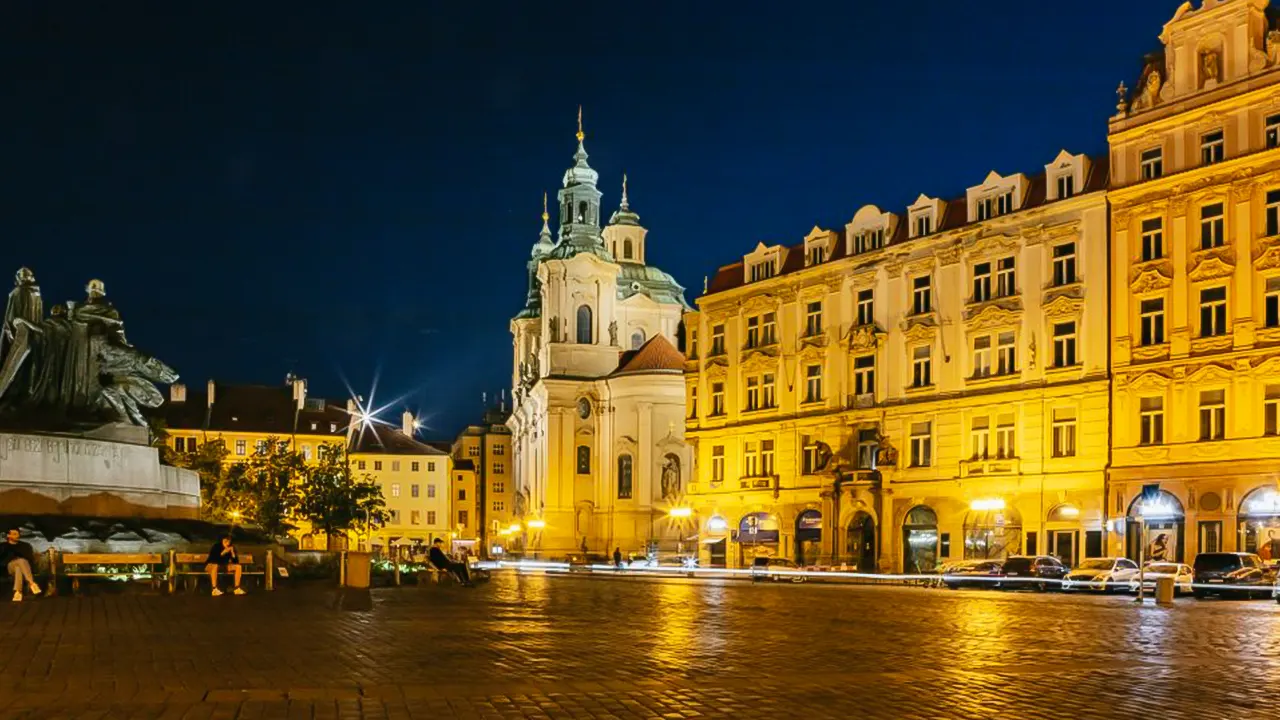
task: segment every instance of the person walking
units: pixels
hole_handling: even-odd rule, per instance
[[[33,578],[32,569],[35,563],[33,549],[30,544],[20,540],[20,531],[16,529],[9,529],[6,534],[6,540],[0,547],[0,562],[6,566],[9,574],[13,576],[14,584],[13,602],[21,602],[23,598],[23,585],[26,584],[32,595],[41,595],[41,589]]]
[[[245,595],[241,587],[242,568],[238,560],[238,554],[234,546],[230,535],[224,535],[211,546],[206,563],[206,570],[210,576],[212,588],[212,596],[217,597],[223,594],[218,585],[218,575],[220,570],[224,574],[232,574],[234,583],[233,595]]]
[[[616,569],[622,569],[622,555],[620,549],[620,547],[616,547],[613,553],[613,558],[614,564]]]
[[[429,559],[432,565],[441,571],[452,573],[464,586],[473,587],[469,572],[469,568],[466,564],[452,561],[443,551],[443,540],[437,537],[433,542],[429,555]]]

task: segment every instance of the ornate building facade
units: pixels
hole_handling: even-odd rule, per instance
[[[1107,164],[1063,151],[1036,176],[990,174],[959,199],[924,197],[896,212],[865,206],[837,230],[814,228],[800,245],[757,246],[743,261],[721,268],[687,321],[688,436],[696,448],[698,473],[688,499],[700,528],[703,566],[743,565],[759,555],[782,555],[806,564],[819,561],[869,570],[930,570],[945,561],[1039,551],[1059,553],[1071,561],[1105,552],[1103,490],[1107,451]]]
[[[618,546],[628,553],[648,548],[658,541],[676,542],[687,529],[667,518],[667,510],[678,502],[691,459],[684,437],[683,358],[675,346],[685,304],[682,288],[668,275],[647,262],[647,232],[628,203],[624,178],[621,205],[605,227],[600,222],[601,199],[597,172],[589,166],[580,125],[574,165],[565,172],[559,195],[559,233],[554,243],[545,207],[542,230],[528,264],[528,294],[525,308],[510,322],[513,339],[513,409],[507,425],[511,428],[515,473],[514,517],[520,537],[510,539],[530,553],[551,556],[579,553],[606,554]]]
[[[1163,28],[1161,53],[1148,56],[1132,100],[1124,96],[1110,124],[1113,220],[1113,458],[1107,507],[1117,532],[1116,550],[1135,555],[1140,543],[1187,562],[1200,550],[1256,550],[1280,536],[1280,497],[1276,492],[1280,453],[1277,412],[1280,395],[1280,35],[1267,0],[1202,0],[1198,9],[1186,2]],[[1143,487],[1157,484],[1160,489],[1143,497]]]

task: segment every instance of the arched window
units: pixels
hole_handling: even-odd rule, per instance
[[[618,499],[631,499],[632,495],[632,456],[629,454],[623,454],[618,456],[618,474],[617,481],[618,493],[617,495]]]
[[[631,335],[631,349],[636,350],[643,346],[646,339],[645,333],[642,329],[638,329]]]
[[[590,466],[590,447],[586,445],[579,445],[577,448],[577,474],[590,474],[591,471]]]
[[[588,206],[587,202],[581,200],[578,205],[578,213],[576,222],[581,224],[586,222]]]
[[[576,317],[577,321],[576,331],[577,343],[582,344],[590,344],[593,342],[592,309],[587,305],[583,305],[578,308]]]
[[[623,258],[629,260],[633,258],[633,245],[632,240],[628,238],[624,240],[623,249]]]

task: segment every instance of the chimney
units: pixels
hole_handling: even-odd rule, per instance
[[[212,407],[215,401],[215,383],[211,378],[207,382],[207,403],[209,407]]]
[[[186,389],[185,384],[179,383],[175,383],[170,386],[170,403],[182,403],[186,402]]]
[[[402,433],[408,437],[413,438],[415,434],[415,417],[410,411],[406,410],[402,415]]]
[[[291,376],[292,394],[298,410],[303,410],[305,406],[307,391],[307,381],[303,378],[299,378],[295,376]]]

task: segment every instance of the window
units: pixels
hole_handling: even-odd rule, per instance
[[[427,498],[432,499],[436,498],[436,485],[433,483],[429,483],[427,486]]]
[[[419,472],[421,468],[420,461],[411,461],[411,472]],[[432,471],[434,469],[434,462],[430,463]]]
[[[919,388],[927,387],[932,385],[931,368],[931,346],[924,345],[914,348],[913,353],[913,379],[912,386]]]
[[[1140,160],[1141,174],[1142,180],[1149,180],[1159,178],[1163,175],[1162,148],[1152,148],[1141,153]]]
[[[357,463],[357,469],[362,471],[366,470],[366,461],[360,459]]]
[[[1012,412],[998,415],[996,434],[996,458],[1011,458],[1016,457],[1015,434],[1015,416]]]
[[[632,456],[629,454],[621,454],[618,459],[617,499],[630,499],[632,496]]]
[[[331,422],[330,425],[330,432],[333,433],[337,432],[337,423]]]
[[[725,475],[725,461],[724,446],[718,446],[712,447],[712,482],[717,483],[723,482]]]
[[[390,523],[397,526],[400,522],[400,511],[395,509],[389,510],[390,518]]]
[[[421,524],[421,512],[418,510],[411,510],[410,515],[410,525],[417,525]]]
[[[1200,391],[1199,402],[1199,439],[1203,441],[1223,439],[1225,431],[1225,390],[1220,390]]]
[[[712,399],[711,416],[720,416],[725,414],[724,393],[724,383],[720,382],[712,383]]]
[[[1217,130],[1201,136],[1201,158],[1202,164],[1207,165],[1220,162],[1224,159],[1225,148],[1224,135],[1222,130]]]
[[[505,512],[505,501],[494,501],[492,505],[493,511],[498,512]]]
[[[723,324],[719,324],[712,327],[712,337],[711,356],[723,355],[725,352],[725,328]]]
[[[698,396],[698,389],[696,385],[689,385],[689,398],[688,402],[689,410],[689,418],[695,418],[698,416],[697,404]]]
[[[984,220],[1001,215],[1007,214],[1012,211],[1012,190],[1002,194],[990,196],[977,200],[976,205],[978,220]]]
[[[1053,324],[1054,336],[1053,340],[1054,354],[1054,367],[1062,368],[1076,365],[1076,322],[1066,322]]]
[[[505,467],[504,463],[500,462],[494,462],[493,467],[493,474],[505,474]]]
[[[1053,284],[1058,287],[1076,282],[1076,257],[1074,241],[1054,246],[1052,252],[1052,264]]]
[[[466,510],[458,510],[458,523],[462,528],[466,528],[468,524],[469,520],[469,512]]]
[[[1017,371],[1015,333],[1010,331],[999,333],[997,340],[997,374],[1002,375],[1012,374]]]
[[[436,524],[436,511],[427,511],[427,524],[432,526]]]
[[[304,461],[311,461],[313,457],[312,452],[312,447],[308,444],[302,444],[301,447],[301,451]]]
[[[646,339],[646,333],[641,329],[636,329],[631,336],[631,350],[639,350],[644,344]]]
[[[1264,316],[1265,327],[1270,328],[1280,327],[1280,277],[1266,278],[1264,301]]]
[[[1008,297],[1012,296],[1016,293],[1015,258],[1012,256],[999,259],[997,263],[997,272],[996,295],[999,297]]]
[[[1267,192],[1266,196],[1265,215],[1265,232],[1267,237],[1272,237],[1280,234],[1280,190],[1272,190]]]
[[[1141,258],[1143,262],[1164,258],[1163,237],[1163,218],[1149,218],[1142,221],[1141,226],[1142,250]]]
[[[854,250],[855,254],[860,254],[881,248],[883,246],[885,231],[882,227],[877,229],[867,230],[862,231],[855,235],[854,240]]]
[[[246,455],[247,447],[247,440],[235,440],[235,454],[238,456],[242,456]]]
[[[1057,199],[1066,199],[1072,197],[1075,191],[1073,174],[1065,174],[1057,176]]]
[[[807,259],[808,265],[812,266],[822,263],[824,259],[823,247],[815,245],[809,248]]]
[[[591,464],[590,460],[591,454],[590,447],[586,445],[578,445],[576,459],[577,457],[576,470],[577,474],[590,474],[591,470]]]
[[[401,491],[400,485],[397,483],[393,483],[391,486],[391,497],[396,498],[400,497]]]
[[[743,469],[743,477],[755,477],[759,475],[758,458],[758,444],[755,442],[744,442]]]
[[[805,403],[821,402],[822,398],[822,369],[821,365],[809,365],[806,369],[806,394]]]
[[[926,467],[931,465],[931,453],[932,449],[931,434],[931,422],[913,423],[911,427],[910,447],[912,467]]]
[[[760,340],[760,316],[747,318],[746,345],[747,349],[758,347]]]
[[[393,472],[399,472],[401,468],[401,462],[397,460],[392,462],[391,469]]]
[[[468,448],[468,455],[471,457],[478,457],[480,454],[480,449],[478,445],[473,445]]]
[[[773,440],[763,440],[761,443],[760,466],[761,475],[767,477],[772,477],[774,474],[774,461],[775,453]]]
[[[255,454],[260,455],[265,455],[267,451],[267,440],[256,440],[255,443]]]
[[[914,278],[912,282],[913,290],[913,301],[912,305],[914,314],[922,314],[930,312],[932,308],[931,295],[931,278],[927,275]]]
[[[972,376],[976,378],[988,377],[991,373],[991,354],[992,350],[991,345],[992,338],[988,335],[975,337],[973,348],[973,361]]]
[[[1269,385],[1265,387],[1264,406],[1264,435],[1273,436],[1280,434],[1280,390],[1280,385]]]
[[[932,218],[928,213],[923,213],[915,217],[915,237],[920,237],[928,235],[932,232]]]
[[[971,459],[985,459],[989,456],[990,444],[990,418],[986,416],[973,417],[971,424]]]
[[[746,405],[745,410],[750,411],[756,410],[760,408],[760,377],[757,376],[747,377],[746,386]]]
[[[855,395],[860,396],[873,395],[875,386],[875,355],[864,355],[854,358],[854,381]]]
[[[457,496],[459,501],[466,501],[466,489],[458,489]]]
[[[428,461],[427,466],[428,472],[435,472],[436,467],[434,466],[436,465],[434,461]],[[413,470],[416,471],[418,470],[418,465],[415,461],[413,464]]]
[[[1164,413],[1162,397],[1145,397],[1140,399],[1140,445],[1162,445],[1164,438]]]
[[[1272,149],[1280,147],[1280,114],[1267,117],[1265,121],[1265,143],[1267,149]]]
[[[776,407],[775,383],[775,377],[773,373],[767,373],[763,375],[762,384],[763,390],[762,407],[767,408],[772,408]]]
[[[1052,457],[1072,457],[1076,455],[1076,413],[1074,408],[1057,408],[1052,411]]]
[[[879,446],[879,435],[877,429],[861,429],[858,433],[858,469],[871,470],[876,469]]]
[[[809,475],[817,471],[819,460],[819,447],[815,438],[806,435],[801,437],[802,445],[802,474]]]
[[[751,281],[754,282],[767,279],[773,277],[776,271],[775,262],[771,260],[765,262],[757,263],[751,267]]]
[[[418,498],[420,495],[420,486],[417,484],[410,484],[410,496],[413,498]]]
[[[991,299],[992,279],[992,268],[989,262],[975,264],[973,271],[973,291],[972,302],[984,302]]]
[[[871,325],[874,321],[874,294],[872,289],[867,289],[858,291],[856,299],[856,310],[857,324],[860,326]]]
[[[1160,298],[1143,300],[1140,304],[1140,335],[1141,345],[1145,346],[1156,345],[1164,343],[1164,301]]]
[[[496,494],[500,494],[505,492],[505,482],[501,481],[493,481],[493,492]]]
[[[593,340],[592,311],[588,305],[582,305],[577,309],[576,320],[576,335],[578,344],[592,344]]]
[[[186,441],[186,437],[174,437],[174,450],[177,452],[185,452]]]
[[[762,325],[761,344],[767,346],[777,343],[776,318],[776,313],[770,312],[763,315]]]
[[[1222,246],[1225,241],[1223,203],[1217,203],[1201,207],[1200,211],[1201,219],[1201,249],[1204,250]]]
[[[381,461],[375,460],[373,464],[374,464],[374,471],[381,471],[383,468],[383,462]]]
[[[1211,337],[1225,335],[1227,331],[1226,326],[1226,286],[1205,289],[1200,292],[1200,337]]]
[[[698,358],[698,334],[696,329],[690,329],[688,334],[689,344],[689,356],[693,358]]]
[[[806,316],[806,322],[805,337],[811,337],[822,334],[822,305],[820,301],[807,303]]]
[[[493,454],[499,456],[505,455],[505,445],[499,444],[495,444],[492,449]]]

